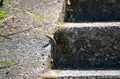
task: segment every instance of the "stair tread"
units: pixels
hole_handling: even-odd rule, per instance
[[[71,76],[120,76],[120,70],[52,70],[48,71],[41,76],[45,77],[58,77]]]

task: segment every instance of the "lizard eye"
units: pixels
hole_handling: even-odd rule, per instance
[[[43,46],[41,47],[45,48],[48,47],[50,43],[48,43]]]
[[[51,43],[49,43],[45,45],[42,47],[49,52],[51,52]]]

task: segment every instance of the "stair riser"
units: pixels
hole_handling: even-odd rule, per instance
[[[114,26],[112,27],[93,27],[69,28],[59,29],[56,33],[55,31],[54,37],[57,43],[57,46],[56,51],[53,55],[53,68],[56,69],[120,69],[120,34],[120,27],[114,27]]]

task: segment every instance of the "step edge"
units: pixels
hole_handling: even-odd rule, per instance
[[[79,76],[77,77],[81,76],[112,76],[119,77],[120,79],[120,70],[51,70],[49,71],[48,71],[43,74],[42,73],[42,77],[49,78],[47,77],[52,78],[62,77],[71,76]],[[69,76],[68,74],[69,72]],[[66,73],[67,73],[67,74],[66,75]],[[77,74],[76,75],[76,73],[77,73]],[[87,75],[85,75],[85,74],[86,74]]]

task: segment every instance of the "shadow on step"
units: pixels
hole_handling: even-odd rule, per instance
[[[57,43],[56,50],[55,52],[52,52],[53,58],[53,65],[52,69],[56,69],[67,70],[67,69],[72,70],[108,70],[115,70],[120,69],[120,27],[113,26],[111,27],[89,27],[71,28],[65,28],[57,30],[54,34],[54,37]]]

